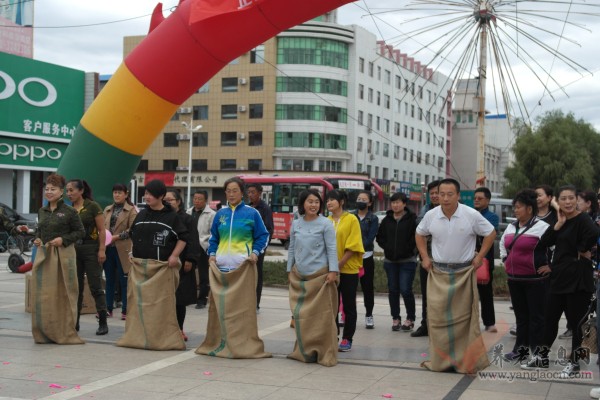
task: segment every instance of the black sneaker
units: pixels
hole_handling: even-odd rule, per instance
[[[576,364],[569,362],[561,372],[559,376],[561,380],[562,379],[566,379],[573,378],[577,375],[576,374],[580,372],[580,367],[578,363]]]
[[[204,309],[206,307],[206,303],[197,303],[195,307],[197,309]]]
[[[565,332],[557,337],[560,339],[568,339],[572,338],[573,334],[572,330],[568,329]]]
[[[410,336],[413,337],[421,337],[428,336],[428,329],[426,325],[421,325],[417,330],[411,333]]]
[[[547,358],[543,358],[538,355],[531,357],[531,359],[526,363],[520,365],[521,369],[530,370],[548,369],[549,367],[549,359]]]

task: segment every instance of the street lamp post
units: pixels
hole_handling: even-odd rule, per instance
[[[193,133],[197,131],[202,128],[202,125],[193,126],[193,113],[190,116],[190,122],[189,124],[183,121],[181,123],[189,132],[189,144],[188,163],[187,186],[186,206],[191,208],[190,196],[191,198],[191,183],[192,161],[193,134]]]

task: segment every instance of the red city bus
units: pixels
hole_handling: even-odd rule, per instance
[[[329,175],[325,176],[313,175],[279,175],[275,176],[265,175],[238,175],[246,183],[260,183],[263,188],[262,199],[269,204],[273,212],[274,228],[273,238],[280,240],[287,250],[289,242],[291,224],[294,218],[294,214],[297,210],[298,199],[301,191],[308,189],[317,189],[325,201],[328,190],[338,189],[346,191],[349,199],[347,209],[351,210],[355,209],[356,199],[360,191],[367,190],[373,194],[373,200],[374,211],[383,209],[384,199],[383,192],[380,186],[373,182],[368,177],[345,175]],[[325,208],[324,213],[328,215]]]

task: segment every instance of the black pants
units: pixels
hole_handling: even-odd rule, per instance
[[[366,312],[366,317],[372,316],[374,305],[374,273],[375,265],[373,256],[363,259],[363,265],[364,275],[360,277],[360,281],[361,289],[363,293],[364,304]]]
[[[199,292],[198,296],[197,303],[206,305],[209,292],[210,288],[209,284],[208,261],[208,256],[206,252],[201,248],[199,260],[197,264],[199,276]]]
[[[84,282],[84,277],[86,276],[91,293],[94,298],[97,312],[103,311],[107,311],[106,297],[105,292],[102,286],[102,268],[98,261],[98,251],[99,247],[97,243],[95,244],[83,244],[75,246],[76,252],[76,256],[77,272],[79,288],[79,293],[77,305],[79,314],[81,312],[83,300]]]
[[[421,265],[419,268],[420,279],[420,283],[422,298],[422,325],[427,327],[427,286],[428,272]]]
[[[544,323],[546,308],[547,287],[546,280],[538,281],[522,281],[508,280],[508,285],[513,306],[513,310],[516,318],[517,333],[515,345],[512,351],[517,351],[521,347],[530,349],[530,354],[533,354],[537,347],[543,344]]]
[[[178,322],[179,327],[183,332],[183,325],[185,320],[186,314],[186,306],[184,305],[176,305],[176,314]]]
[[[495,315],[493,293],[493,273],[494,267],[492,259],[489,266],[490,274],[490,279],[488,283],[484,285],[477,285],[481,306],[481,316],[483,323],[486,327],[489,326],[495,325]]]
[[[338,286],[338,299],[341,295],[341,299],[343,306],[345,315],[343,332],[342,335],[342,339],[346,339],[352,342],[353,336],[356,330],[357,315],[356,302],[356,295],[359,279],[357,274],[350,274],[340,273],[340,282]],[[338,321],[336,315],[336,324]]]
[[[257,267],[257,282],[256,291],[257,305],[257,309],[260,308],[260,302],[262,293],[263,283],[263,267],[265,255],[267,253],[262,253],[258,258],[256,265]]]
[[[570,360],[575,361],[574,357],[577,349],[581,346],[582,340],[582,334],[579,323],[586,313],[591,300],[591,293],[580,292],[565,294],[551,294],[547,310],[545,323],[544,336],[544,345],[550,348],[557,336],[559,327],[559,323],[563,310],[568,322],[573,330],[571,349],[571,356]]]

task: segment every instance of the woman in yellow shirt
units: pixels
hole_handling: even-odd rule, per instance
[[[351,351],[353,338],[356,328],[357,315],[356,304],[356,294],[359,278],[358,274],[362,263],[362,257],[364,253],[360,224],[356,216],[345,211],[347,203],[347,195],[344,191],[333,190],[327,193],[327,208],[330,214],[328,218],[332,221],[335,229],[339,271],[340,271],[340,282],[338,288],[345,314],[345,322],[342,337],[338,350],[342,352]]]

